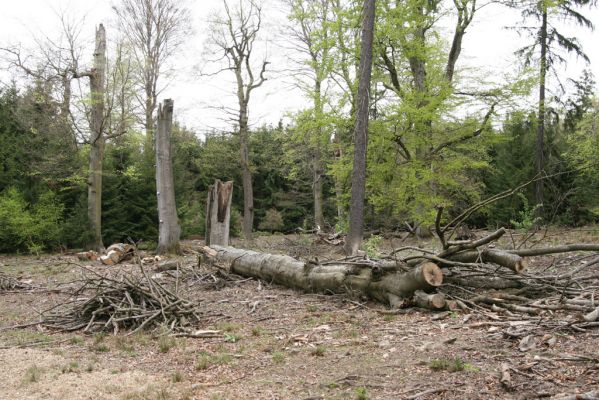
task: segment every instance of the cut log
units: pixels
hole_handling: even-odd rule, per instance
[[[233,187],[233,181],[223,182],[217,179],[214,184],[209,187],[207,199],[206,212],[206,229],[205,233],[206,243],[208,246],[212,245],[229,246],[229,237],[230,217]]]
[[[203,250],[205,261],[224,265],[230,272],[243,276],[256,278],[309,292],[340,293],[350,292],[365,295],[386,304],[395,303],[397,298],[409,298],[418,290],[426,291],[431,290],[441,285],[443,281],[443,275],[439,267],[431,262],[425,262],[405,272],[399,268],[391,269],[386,261],[383,265],[350,264],[345,263],[321,265],[303,262],[285,255],[275,255],[230,247],[212,246]]]
[[[445,296],[441,293],[437,293],[429,294],[420,290],[415,291],[413,296],[414,304],[421,308],[425,308],[431,310],[442,310],[446,308],[446,301]]]
[[[132,245],[120,243],[116,243],[108,247],[106,255],[100,257],[101,262],[106,265],[113,265],[117,264],[129,255],[133,254],[134,248]]]
[[[501,250],[486,248],[488,249],[466,251],[460,252],[452,255],[448,257],[448,260],[466,263],[482,262],[485,263],[493,263],[508,268],[517,273],[520,273],[528,267],[528,261],[520,256],[520,255]]]

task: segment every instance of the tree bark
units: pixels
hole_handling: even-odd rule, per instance
[[[209,187],[207,199],[206,216],[206,232],[205,230],[206,245],[210,245],[229,246],[229,241],[230,216],[233,187],[233,182],[229,181],[224,183],[217,179],[214,184]]]
[[[167,253],[180,253],[180,247],[179,240],[181,231],[178,221],[176,206],[171,151],[172,122],[173,112],[173,101],[167,98],[163,103],[159,105],[158,114],[158,119],[156,135],[156,174],[157,196],[159,223],[159,237],[158,246],[156,251],[160,254]]]
[[[349,230],[346,241],[345,250],[347,254],[353,255],[357,253],[361,245],[363,237],[366,170],[366,155],[367,155],[370,87],[372,66],[372,55],[375,13],[375,0],[364,0],[363,20],[360,57],[360,75],[357,99],[357,110],[354,137],[354,154],[349,222]]]
[[[541,175],[544,170],[545,163],[544,156],[545,117],[545,90],[547,66],[547,6],[545,1],[541,1],[542,13],[542,23],[539,38],[541,47],[539,83],[538,124],[535,151],[535,164],[537,177]],[[544,183],[542,178],[535,181],[535,201],[537,205],[542,205],[544,200]],[[542,216],[542,206],[537,209],[537,216]]]
[[[423,291],[419,290],[414,292],[413,300],[415,305],[419,307],[431,310],[440,310],[445,309],[447,305],[445,295],[441,293],[437,293],[429,294]]]
[[[323,207],[323,173],[321,147],[323,132],[322,127],[319,125],[316,134],[316,141],[314,148],[312,164],[313,174],[313,189],[314,211],[314,222],[320,229],[324,229],[325,225]],[[315,82],[314,101],[314,107],[315,117],[320,125],[323,117],[323,112],[321,86],[321,81],[317,78]],[[313,60],[314,64],[318,61]]]
[[[102,181],[102,169],[105,143],[104,130],[104,102],[106,87],[106,35],[104,27],[101,23],[96,31],[94,58],[94,67],[90,75],[91,107],[90,126],[91,130],[89,164],[88,199],[88,218],[92,236],[92,240],[88,247],[93,250],[98,251],[102,251],[104,247],[102,240],[101,225]]]
[[[240,106],[239,126],[240,142],[240,161],[242,169],[242,179],[244,199],[243,228],[243,235],[246,240],[251,240],[252,238],[254,212],[253,189],[249,158],[249,132],[248,125],[247,102],[242,90],[239,100]]]
[[[213,246],[203,248],[204,261],[217,263],[226,267],[230,272],[243,276],[256,278],[309,292],[344,293],[350,292],[365,295],[389,305],[396,297],[406,298],[411,297],[416,290],[428,291],[440,286],[443,281],[443,275],[439,267],[430,262],[423,263],[405,272],[400,270],[402,266],[394,263],[382,262],[371,265],[353,265],[343,264],[317,265],[303,262],[285,255],[274,255],[229,247]]]

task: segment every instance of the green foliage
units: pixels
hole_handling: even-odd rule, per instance
[[[448,359],[444,358],[440,359],[434,359],[429,362],[429,368],[435,371],[440,371],[457,372],[462,371],[466,369],[466,364],[461,358],[457,357],[453,359]]]
[[[276,231],[281,230],[284,226],[283,216],[280,212],[275,209],[269,209],[266,213],[263,219],[259,225],[260,230],[272,231]]]
[[[14,188],[9,188],[0,194],[0,224],[3,228],[0,232],[0,252],[24,251],[35,253],[58,246],[61,236],[61,225],[64,206],[58,201],[55,194],[50,191],[41,194],[37,202],[32,206],[26,202],[21,192]]]
[[[523,210],[518,212],[518,219],[514,220],[509,220],[514,228],[524,230],[529,230],[535,226],[539,225],[542,219],[540,217],[536,217],[538,211],[542,206],[542,204],[538,204],[531,208],[525,195],[521,193],[516,194],[522,202],[523,206]]]
[[[379,251],[379,247],[383,240],[383,237],[379,235],[371,235],[370,238],[363,243],[363,248],[369,258],[376,258],[380,256]]]

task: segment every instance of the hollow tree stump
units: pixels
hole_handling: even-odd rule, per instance
[[[213,245],[228,246],[229,242],[230,215],[233,189],[233,181],[223,182],[217,179],[214,184],[209,187],[206,209],[206,233],[205,231],[206,243],[208,246]]]

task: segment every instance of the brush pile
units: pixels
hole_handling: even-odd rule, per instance
[[[0,273],[0,292],[14,291],[21,290],[30,290],[34,288],[32,285],[14,278],[4,274]]]
[[[160,326],[166,327],[169,331],[178,330],[200,320],[196,310],[197,304],[180,297],[176,290],[172,290],[147,274],[142,268],[142,273],[138,275],[123,273],[115,277],[102,276],[90,270],[89,276],[85,277],[81,286],[74,292],[71,300],[43,312],[43,325],[49,328],[65,331],[72,331],[81,329],[85,332],[111,331],[115,334],[122,330],[128,330],[132,333]]]

